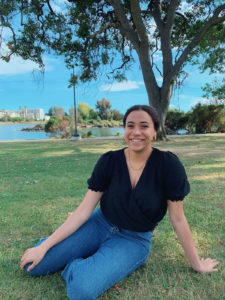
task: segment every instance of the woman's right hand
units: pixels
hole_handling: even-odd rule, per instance
[[[31,271],[43,258],[45,255],[47,251],[41,246],[43,245],[40,245],[34,248],[31,248],[27,249],[21,259],[20,265],[21,269],[22,270],[23,270],[25,265],[29,263],[33,263],[28,267],[27,271]]]

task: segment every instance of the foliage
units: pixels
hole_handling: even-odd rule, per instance
[[[56,116],[52,116],[45,125],[45,131],[48,132],[57,132],[58,130],[59,121],[57,117]]]
[[[14,117],[4,116],[4,117],[0,119],[0,121],[5,122],[20,122],[24,121],[24,119],[20,117]]]
[[[93,120],[97,120],[100,121],[101,119],[99,115],[98,117],[98,113],[93,109],[90,109],[89,114],[89,119]]]
[[[215,78],[212,84],[207,83],[202,89],[205,93],[203,96],[208,98],[206,99],[210,99],[210,103],[213,104],[220,104],[225,103],[225,78],[223,78],[220,82],[219,80]]]
[[[101,99],[103,100],[98,100],[96,106],[97,111],[98,109],[98,114],[102,120],[109,120],[111,117],[111,110],[110,112],[111,105],[110,100],[108,100],[105,98]]]
[[[65,116],[65,112],[63,108],[61,107],[53,106],[55,107],[51,107],[49,110],[48,114],[51,116],[56,116],[58,118],[63,118],[61,117]]]
[[[225,132],[225,107],[222,103],[222,105],[203,105],[199,103],[192,109],[189,120],[189,126],[195,128],[195,133],[211,133],[212,131],[219,132]]]
[[[169,109],[168,113],[167,114],[166,122],[165,123],[166,127],[172,130],[176,131],[180,129],[186,129],[188,122],[188,118],[187,114],[186,114],[182,111],[181,111],[174,109]]]
[[[86,103],[79,102],[78,105],[78,111],[80,115],[83,120],[86,120],[91,117],[90,116],[91,107]]]
[[[121,114],[118,110],[114,109],[115,110],[111,110],[111,115],[113,120],[115,120],[119,121],[123,119],[123,114]]]
[[[224,63],[225,51],[224,47],[225,17],[225,4],[220,0],[189,0],[185,2],[177,0],[140,1],[134,0],[123,1],[115,0],[86,0],[82,1],[70,0],[57,9],[48,0],[22,1],[17,0],[11,1],[2,0],[0,6],[1,26],[8,29],[12,33],[2,45],[9,50],[2,53],[1,58],[8,62],[13,54],[19,55],[25,59],[31,59],[44,68],[42,57],[44,52],[54,51],[58,55],[64,55],[66,64],[70,68],[77,66],[80,70],[79,80],[86,82],[97,78],[106,65],[110,66],[106,75],[122,81],[125,76],[125,71],[132,66],[135,58],[139,61],[146,88],[148,94],[149,104],[156,108],[160,116],[161,132],[165,135],[164,125],[166,116],[175,82],[181,83],[186,77],[185,66],[187,62],[199,65],[203,71],[208,68],[213,72],[224,71]],[[20,24],[13,26],[20,15]],[[157,62],[158,57],[162,57],[161,64]],[[73,77],[70,85],[74,85]],[[162,81],[162,85],[157,84]]]

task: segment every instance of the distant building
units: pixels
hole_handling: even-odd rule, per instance
[[[4,110],[0,110],[0,118],[9,117],[20,117],[20,113],[17,111]]]
[[[44,120],[45,119],[44,110],[42,109],[28,109],[26,106],[24,109],[20,109],[19,113],[20,113],[21,118],[28,119]]]
[[[0,119],[6,117],[19,117],[24,119],[25,120],[29,119],[40,120],[45,120],[44,110],[42,109],[29,109],[26,107],[22,109],[21,110],[21,106],[19,111],[1,110],[0,111]]]

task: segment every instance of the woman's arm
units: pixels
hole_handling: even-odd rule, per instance
[[[32,264],[28,269],[28,271],[32,270],[42,259],[46,253],[49,249],[63,240],[79,229],[80,226],[83,225],[90,216],[94,210],[103,193],[104,192],[96,192],[89,189],[83,200],[79,206],[61,226],[41,244],[35,248],[31,248],[26,250],[22,258],[20,265],[22,270],[26,264],[32,262]]]
[[[182,201],[172,201],[168,200],[168,209],[170,217],[171,222],[174,228],[180,242],[193,269],[202,274],[217,271],[215,268],[218,263],[215,259],[208,258],[206,259],[200,259],[197,252],[192,236],[190,229],[183,211],[183,205]]]

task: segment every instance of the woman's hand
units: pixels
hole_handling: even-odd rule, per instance
[[[199,266],[192,266],[193,269],[198,272],[202,274],[214,272],[219,270],[216,268],[215,267],[220,263],[217,260],[209,258],[204,259],[203,257],[201,260],[200,258],[200,262]]]
[[[21,269],[22,270],[23,270],[25,265],[29,263],[32,263],[27,270],[30,271],[42,260],[46,253],[46,250],[40,245],[34,248],[31,248],[27,249],[21,259],[20,265]]]

